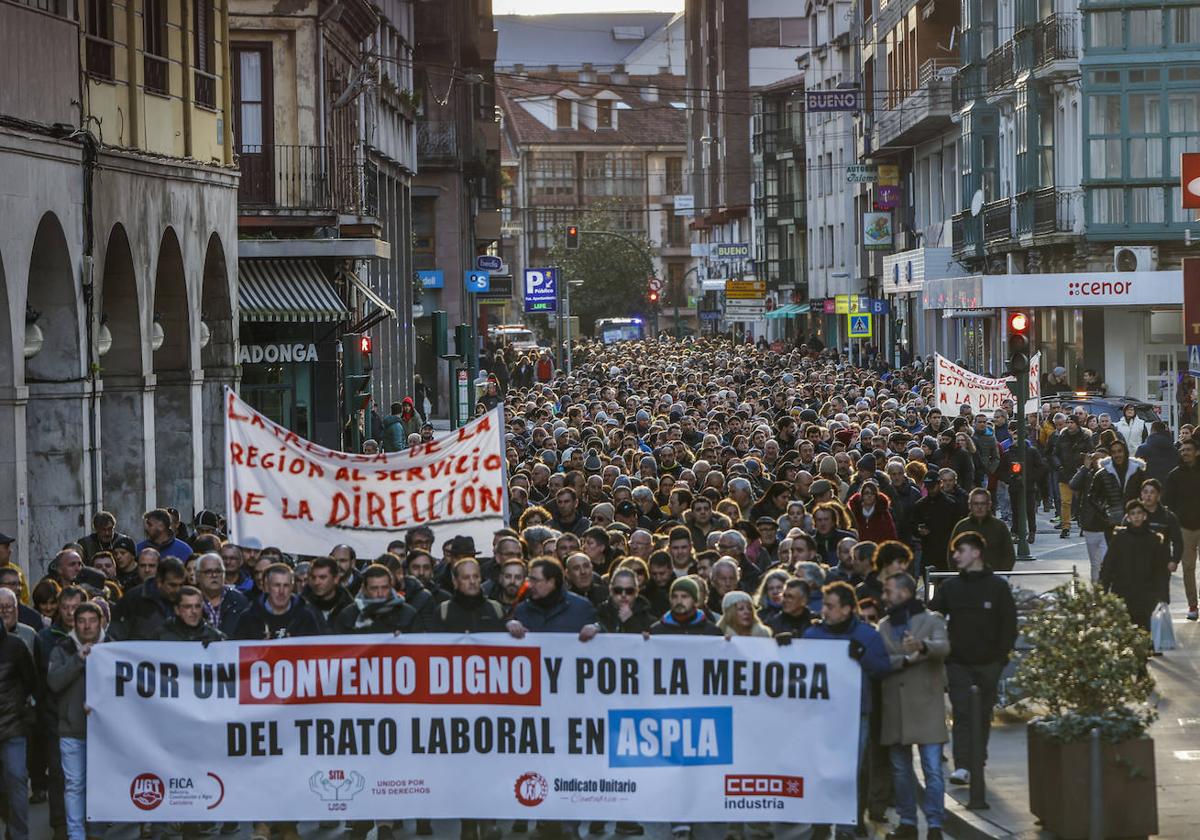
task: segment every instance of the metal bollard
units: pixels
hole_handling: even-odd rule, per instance
[[[1089,790],[1089,827],[1088,836],[1089,840],[1105,840],[1103,789],[1103,773],[1101,731],[1097,726],[1090,731]]]
[[[981,693],[978,685],[972,685],[970,691],[970,773],[968,810],[983,810],[991,808],[986,800],[986,786],[984,778],[983,711],[981,707]]]

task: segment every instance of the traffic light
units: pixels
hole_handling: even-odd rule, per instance
[[[652,288],[648,292],[648,302],[653,308],[658,306],[660,297],[658,291]]]
[[[431,325],[434,342],[435,354],[439,359],[446,359],[449,354],[448,345],[448,314],[442,310],[436,310],[431,313]]]
[[[370,336],[365,334],[360,334],[358,340],[358,348],[362,363],[362,372],[370,372],[373,367],[372,340]]]
[[[566,248],[569,250],[578,250],[580,234],[578,226],[574,225],[569,225],[566,229]]]
[[[1027,373],[1029,369],[1029,337],[1030,321],[1026,313],[1015,311],[1008,314],[1008,322],[1009,371],[1014,374],[1020,374]]]

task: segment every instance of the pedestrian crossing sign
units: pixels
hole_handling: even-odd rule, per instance
[[[1200,376],[1200,345],[1189,345],[1189,355],[1188,374],[1194,377]]]
[[[847,314],[848,326],[848,336],[852,339],[868,339],[873,337],[873,316],[869,313]]]

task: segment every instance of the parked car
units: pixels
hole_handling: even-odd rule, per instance
[[[1110,416],[1114,424],[1121,419],[1124,406],[1131,404],[1135,405],[1137,417],[1149,424],[1162,418],[1155,407],[1136,398],[1084,392],[1068,392],[1041,397],[1041,404],[1054,403],[1060,405],[1064,412],[1070,412],[1080,405],[1090,414],[1098,415],[1102,413]]]

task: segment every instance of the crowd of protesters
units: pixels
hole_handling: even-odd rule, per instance
[[[873,821],[895,838],[919,837],[913,746],[923,771],[926,838],[942,836],[945,745],[951,744],[950,783],[969,783],[971,687],[990,709],[1017,636],[1016,606],[1002,573],[1015,564],[1008,482],[1014,450],[1011,404],[988,415],[937,403],[927,366],[858,368],[814,342],[783,352],[713,340],[578,344],[574,372],[544,371],[543,359],[498,353],[488,361],[495,377],[480,408],[505,405],[510,522],[485,546],[459,535],[436,546],[432,530],[418,526],[366,558],[339,544],[327,556],[293,557],[250,536],[227,542],[219,514],[202,510],[188,528],[173,509],[153,509],[135,522],[145,533],[140,542],[121,532],[114,514],[97,513],[92,532],[64,545],[41,580],[27,581],[0,534],[0,753],[5,772],[6,823],[12,840],[28,839],[28,803],[48,802],[54,840],[103,836],[85,820],[86,742],[84,675],[90,650],[110,640],[220,641],[348,633],[494,632],[575,634],[584,642],[601,633],[765,637],[784,645],[798,639],[842,639],[864,672],[858,743],[859,825],[815,827],[815,836],[862,836]],[[1078,523],[1092,560],[1093,576],[1126,599],[1132,620],[1145,626],[1178,563],[1184,567],[1190,619],[1196,619],[1195,563],[1200,541],[1200,469],[1189,427],[1175,441],[1164,426],[1063,411],[1050,402],[1032,422],[1026,457],[1030,520],[1037,504],[1054,510],[1063,537]],[[367,446],[397,449],[434,435],[425,395],[395,405]],[[462,840],[496,840],[501,831],[493,821],[462,821]],[[295,824],[252,825],[255,840],[294,840]],[[236,833],[238,825],[186,825],[189,834]],[[729,825],[730,838],[769,836],[769,828]],[[948,572],[926,602],[923,570]],[[561,834],[565,826],[548,822],[531,829],[543,839]],[[641,835],[637,822],[617,822],[616,834]],[[373,824],[349,823],[347,833],[362,838]],[[380,840],[394,836],[392,823],[375,823]],[[593,822],[575,830],[602,835],[608,826]],[[678,823],[671,830],[685,840],[693,827]],[[431,823],[419,819],[416,834],[431,834]]]

